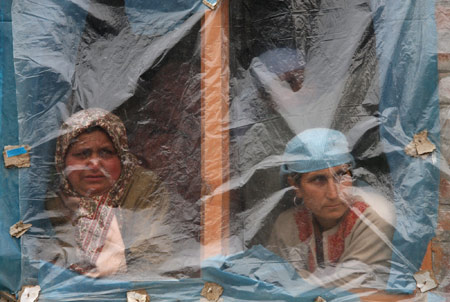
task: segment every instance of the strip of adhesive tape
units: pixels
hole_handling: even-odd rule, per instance
[[[203,0],[203,3],[211,9],[215,9],[218,4],[219,4],[220,0]]]
[[[7,158],[12,157],[24,154],[28,153],[27,152],[27,150],[23,147],[19,147],[19,148],[8,150],[6,152]]]

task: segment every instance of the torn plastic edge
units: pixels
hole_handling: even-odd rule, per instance
[[[22,287],[22,289],[19,293],[19,302],[33,302],[38,301],[39,294],[41,289],[39,285],[35,285],[37,286],[26,286]]]
[[[22,222],[24,221],[20,221],[10,227],[10,235],[14,237],[19,238],[29,230],[32,226],[32,224],[26,224]]]
[[[437,288],[439,283],[437,281],[432,272],[431,272],[427,270],[422,270],[418,272],[413,276],[416,281],[417,288],[423,293],[431,290]]]
[[[15,302],[17,301],[14,295],[8,293],[3,291],[0,291],[0,298],[2,298],[9,302]]]
[[[215,10],[217,6],[218,6],[221,1],[222,0],[204,0],[202,1],[204,5],[208,6],[210,9]]]
[[[200,294],[208,300],[208,301],[213,302],[218,302],[223,292],[223,287],[216,283],[210,282],[206,282]]]
[[[143,290],[138,290],[128,291],[127,294],[127,302],[150,302],[150,297],[147,292],[148,291],[141,289]]]

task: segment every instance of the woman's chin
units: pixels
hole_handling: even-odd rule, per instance
[[[101,195],[107,192],[111,187],[97,186],[93,186],[85,188],[83,190],[79,190],[79,193],[84,196],[87,197],[93,197]]]

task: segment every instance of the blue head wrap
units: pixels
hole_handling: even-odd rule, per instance
[[[286,146],[284,156],[284,163],[281,168],[280,174],[283,177],[291,173],[305,173],[324,169],[337,166],[348,163],[355,165],[353,157],[349,152],[348,142],[344,134],[335,130],[323,128],[314,128],[302,132],[289,141]]]

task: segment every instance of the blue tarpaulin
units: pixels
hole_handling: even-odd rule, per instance
[[[381,142],[359,152],[361,160],[367,154],[384,154],[387,163],[379,182],[372,174],[367,178],[386,191],[396,209],[397,222],[392,243],[393,249],[390,275],[387,289],[395,293],[410,293],[417,287],[412,275],[420,268],[429,241],[435,236],[438,209],[440,162],[440,137],[437,58],[437,35],[434,15],[435,1],[329,1],[306,12],[287,1],[272,4],[248,0],[253,10],[249,16],[232,11],[241,3],[230,0],[230,120],[231,146],[229,179],[231,188],[230,251],[240,251],[232,256],[218,255],[203,262],[200,276],[191,262],[199,261],[202,195],[200,158],[201,152],[201,104],[202,84],[201,54],[212,50],[201,43],[202,19],[207,8],[200,0],[126,1],[63,0],[17,1],[0,1],[0,128],[1,146],[27,144],[31,146],[31,168],[21,169],[0,167],[0,290],[17,294],[24,285],[40,284],[42,290],[40,301],[124,301],[128,290],[146,289],[154,301],[198,301],[204,282],[211,281],[224,287],[224,301],[313,301],[318,295],[329,301],[357,301],[359,296],[338,288],[318,288],[302,279],[289,263],[258,245],[254,236],[264,228],[270,229],[272,220],[264,220],[281,201],[286,191],[280,190],[276,158],[292,135],[306,128],[322,126],[338,128],[347,134],[354,145],[374,131]],[[112,278],[92,279],[37,258],[46,252],[41,242],[48,242],[54,234],[44,205],[55,178],[54,160],[56,139],[62,122],[75,112],[92,106],[116,112],[126,124],[131,147],[143,165],[161,174],[174,204],[173,217],[187,222],[177,229],[176,239],[182,243],[166,270],[171,276],[161,281]],[[297,45],[295,54],[296,68],[304,70],[300,87],[294,88],[292,82],[275,83],[272,78],[279,70],[277,53],[287,56],[292,43]],[[407,156],[404,149],[421,130],[428,130],[428,138],[438,149],[427,158]],[[20,240],[9,236],[9,227],[20,220],[34,225]],[[304,35],[298,22],[287,26],[284,19],[300,13],[314,36]],[[254,180],[257,174],[268,167],[273,168],[271,180]],[[373,58],[367,41],[375,41]],[[253,27],[240,26],[251,18]],[[282,52],[265,52],[278,47]],[[180,274],[178,267],[190,267]],[[428,298],[440,301],[437,294]],[[369,76],[358,70],[370,70]],[[252,205],[248,196],[257,199]],[[361,97],[360,103],[351,99]]]
[[[146,290],[151,297],[151,301],[197,301],[201,298],[200,293],[203,287],[203,281],[199,279],[145,282],[133,282],[103,279],[96,279],[85,277],[59,267],[46,263],[41,263],[39,273],[39,284],[41,287],[40,301],[98,301],[125,301],[127,291],[138,290]]]
[[[19,201],[19,183],[18,178],[19,174],[17,170],[7,170],[2,164],[1,171],[1,182],[0,197],[1,212],[0,227],[1,232],[0,279],[0,288],[3,290],[17,291],[20,287],[21,257],[20,241],[9,236],[9,227],[18,221],[20,217],[18,199]],[[0,122],[1,126],[0,129],[2,146],[18,144],[18,131],[17,104],[15,90],[12,37],[11,6],[11,1],[2,1],[0,5],[0,100],[1,111]]]
[[[423,130],[428,130],[430,140],[439,146],[439,104],[437,96],[437,37],[435,27],[433,1],[422,3],[414,1],[397,2],[389,4],[373,0],[375,30],[377,35],[377,53],[379,57],[380,81],[380,101],[381,135],[391,170],[394,192],[394,200],[397,211],[397,224],[393,242],[399,251],[393,254],[393,263],[390,282],[392,289],[408,292],[414,291],[415,285],[412,275],[420,268],[428,243],[434,235],[437,221],[439,173],[439,156],[434,156],[425,160],[408,156],[403,151],[405,145],[412,140],[413,136]]]
[[[331,288],[325,289],[316,287],[303,280],[287,262],[260,246],[256,246],[246,251],[227,257],[217,257],[206,260],[203,264],[203,279],[207,281],[224,285],[224,297],[228,301],[312,301],[319,297],[321,297],[327,301],[360,301],[357,295],[335,288]]]

